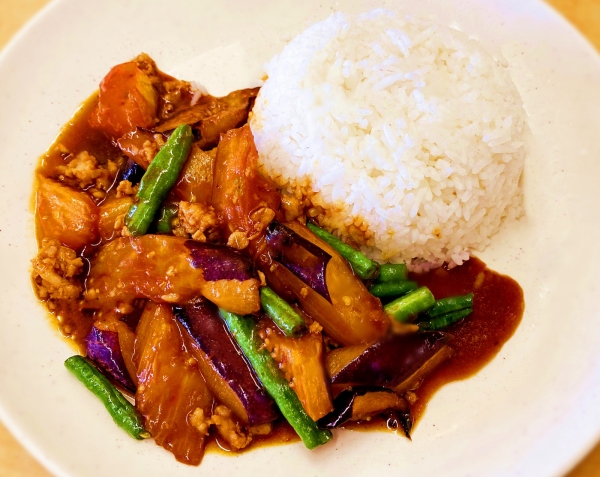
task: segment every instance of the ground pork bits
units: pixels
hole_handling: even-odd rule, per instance
[[[190,235],[192,239],[202,242],[210,241],[217,232],[220,222],[215,211],[212,206],[208,206],[204,204],[179,201],[178,218],[178,225],[173,231],[174,234],[180,236],[186,236]]]
[[[57,166],[56,171],[58,175],[58,179],[70,185],[85,189],[91,187],[90,192],[94,198],[100,199],[104,197],[106,192],[111,186],[118,171],[118,166],[116,162],[108,160],[105,166],[100,166],[94,156],[92,156],[86,151],[82,151],[74,158],[66,164]]]
[[[153,137],[154,140],[147,140],[143,143],[142,147],[142,151],[145,161],[144,166],[145,164],[146,169],[163,146],[164,146],[165,142],[162,134],[154,134]]]
[[[82,272],[83,266],[83,262],[81,258],[76,255],[75,251],[67,247],[61,245],[57,239],[43,238],[39,252],[36,258],[32,260],[33,266],[32,278],[36,288],[37,294],[40,299],[60,300],[75,299],[81,295],[82,291],[81,285],[77,284],[73,278]]]
[[[116,191],[116,197],[119,198],[130,196],[134,196],[138,190],[138,185],[134,186],[131,182],[127,180],[123,180],[118,184]]]
[[[213,414],[209,419],[205,415],[203,409],[197,408],[190,416],[190,422],[199,432],[205,436],[209,434],[209,430],[211,425],[215,426],[219,434],[235,449],[241,449],[246,447],[252,440],[252,436],[247,430],[242,428],[234,418],[232,412],[225,406],[219,405],[213,410]]]

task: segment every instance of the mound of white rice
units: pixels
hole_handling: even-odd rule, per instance
[[[406,261],[416,270],[447,262],[453,265],[467,260],[471,251],[484,249],[504,219],[521,215],[520,177],[525,155],[526,116],[518,93],[506,70],[475,41],[456,30],[380,9],[355,17],[337,13],[305,30],[265,66],[268,77],[255,103],[250,123],[256,142],[263,171],[291,193],[301,191],[316,205],[326,210],[319,215],[320,223],[342,237],[352,236],[373,258],[395,262]]]

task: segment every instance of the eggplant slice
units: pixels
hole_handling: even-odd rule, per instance
[[[136,393],[136,387],[129,373],[125,364],[119,343],[118,333],[114,331],[102,330],[94,326],[86,338],[86,350],[88,358],[94,362],[102,372],[108,376],[116,383],[131,393]]]
[[[242,352],[229,332],[219,315],[217,307],[207,300],[200,300],[195,304],[174,309],[176,318],[185,330],[182,334],[189,349],[198,362],[200,368],[212,393],[246,423],[253,425],[265,424],[277,418],[279,414],[274,402],[268,394],[244,358]]]
[[[325,429],[332,429],[340,426],[350,421],[368,419],[376,415],[384,415],[387,419],[387,426],[393,429],[401,427],[407,438],[410,438],[413,422],[409,407],[405,400],[399,396],[390,389],[376,386],[358,386],[342,391],[334,401],[334,410],[330,413],[317,421],[319,427]]]
[[[391,389],[400,394],[410,389],[429,372],[452,354],[452,350],[447,345],[452,335],[438,331],[399,335],[392,335],[367,347],[360,355],[349,354],[351,359],[345,363],[341,363],[330,356],[327,360],[328,364],[335,363],[335,370],[328,366],[333,386],[379,386]],[[342,353],[344,348],[341,348],[330,353]]]

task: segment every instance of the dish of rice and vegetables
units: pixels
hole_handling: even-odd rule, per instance
[[[523,291],[515,281],[489,269],[472,254],[484,249],[497,231],[522,214],[520,181],[525,155],[526,116],[519,95],[504,66],[460,31],[383,10],[355,16],[336,13],[300,34],[265,66],[267,78],[262,87],[237,91],[215,98],[198,85],[163,74],[146,53],[112,68],[41,159],[35,179],[36,227],[39,249],[31,271],[36,295],[54,316],[61,332],[75,343],[81,353],[68,359],[64,365],[101,400],[116,423],[135,439],[152,438],[183,463],[198,465],[207,447],[239,451],[261,444],[301,440],[309,450],[328,443],[337,428],[389,429],[409,438],[429,399],[442,384],[472,375],[491,360],[515,331],[524,311]]]

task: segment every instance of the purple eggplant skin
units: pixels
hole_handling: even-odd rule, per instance
[[[381,340],[368,347],[364,352],[350,362],[332,377],[332,384],[351,385],[360,385],[379,386],[394,389],[410,377],[430,359],[446,346],[451,337],[449,334],[437,331],[397,335],[392,335]]]
[[[349,421],[352,416],[352,408],[355,398],[365,394],[368,392],[394,392],[386,388],[374,386],[357,386],[357,387],[345,389],[334,399],[334,410],[317,421],[318,427],[322,429],[333,429]]]
[[[101,330],[93,326],[90,332],[86,338],[86,347],[87,357],[94,362],[102,372],[126,390],[134,394],[136,391],[136,387],[131,378],[127,370],[121,351],[117,332],[105,330]]]
[[[209,387],[231,410],[251,425],[258,425],[273,421],[279,416],[278,407],[262,385],[243,356],[242,352],[219,316],[217,306],[206,300],[202,299],[192,305],[174,308],[175,316],[194,342],[204,355],[200,357],[199,363]],[[238,399],[233,398],[231,392],[223,392],[224,386],[228,387]],[[246,416],[240,416],[241,412],[236,412],[242,405]],[[206,368],[202,369],[204,364],[210,365],[211,371],[206,373]]]
[[[330,296],[326,282],[326,267],[332,255],[305,239],[289,228],[273,220],[266,229],[266,241],[268,250],[274,260],[278,261],[312,289],[331,302]]]
[[[145,172],[143,168],[134,161],[132,159],[128,159],[122,171],[122,174],[120,180],[124,181],[125,180],[129,181],[132,185],[136,185],[140,182]]]
[[[203,269],[205,281],[232,280],[238,280],[242,281],[256,277],[252,261],[239,253],[226,246],[188,240],[184,243],[190,252],[192,267]]]
[[[338,427],[351,420],[352,416],[354,402],[357,396],[361,396],[371,392],[386,392],[393,393],[393,390],[387,388],[376,386],[359,386],[351,388],[345,389],[334,399],[334,410],[317,421],[318,427],[322,429],[332,429]],[[410,439],[410,433],[412,429],[413,419],[408,405],[405,410],[389,410],[381,414],[386,418],[387,427],[391,429],[396,429],[400,426],[404,432],[406,437]]]

